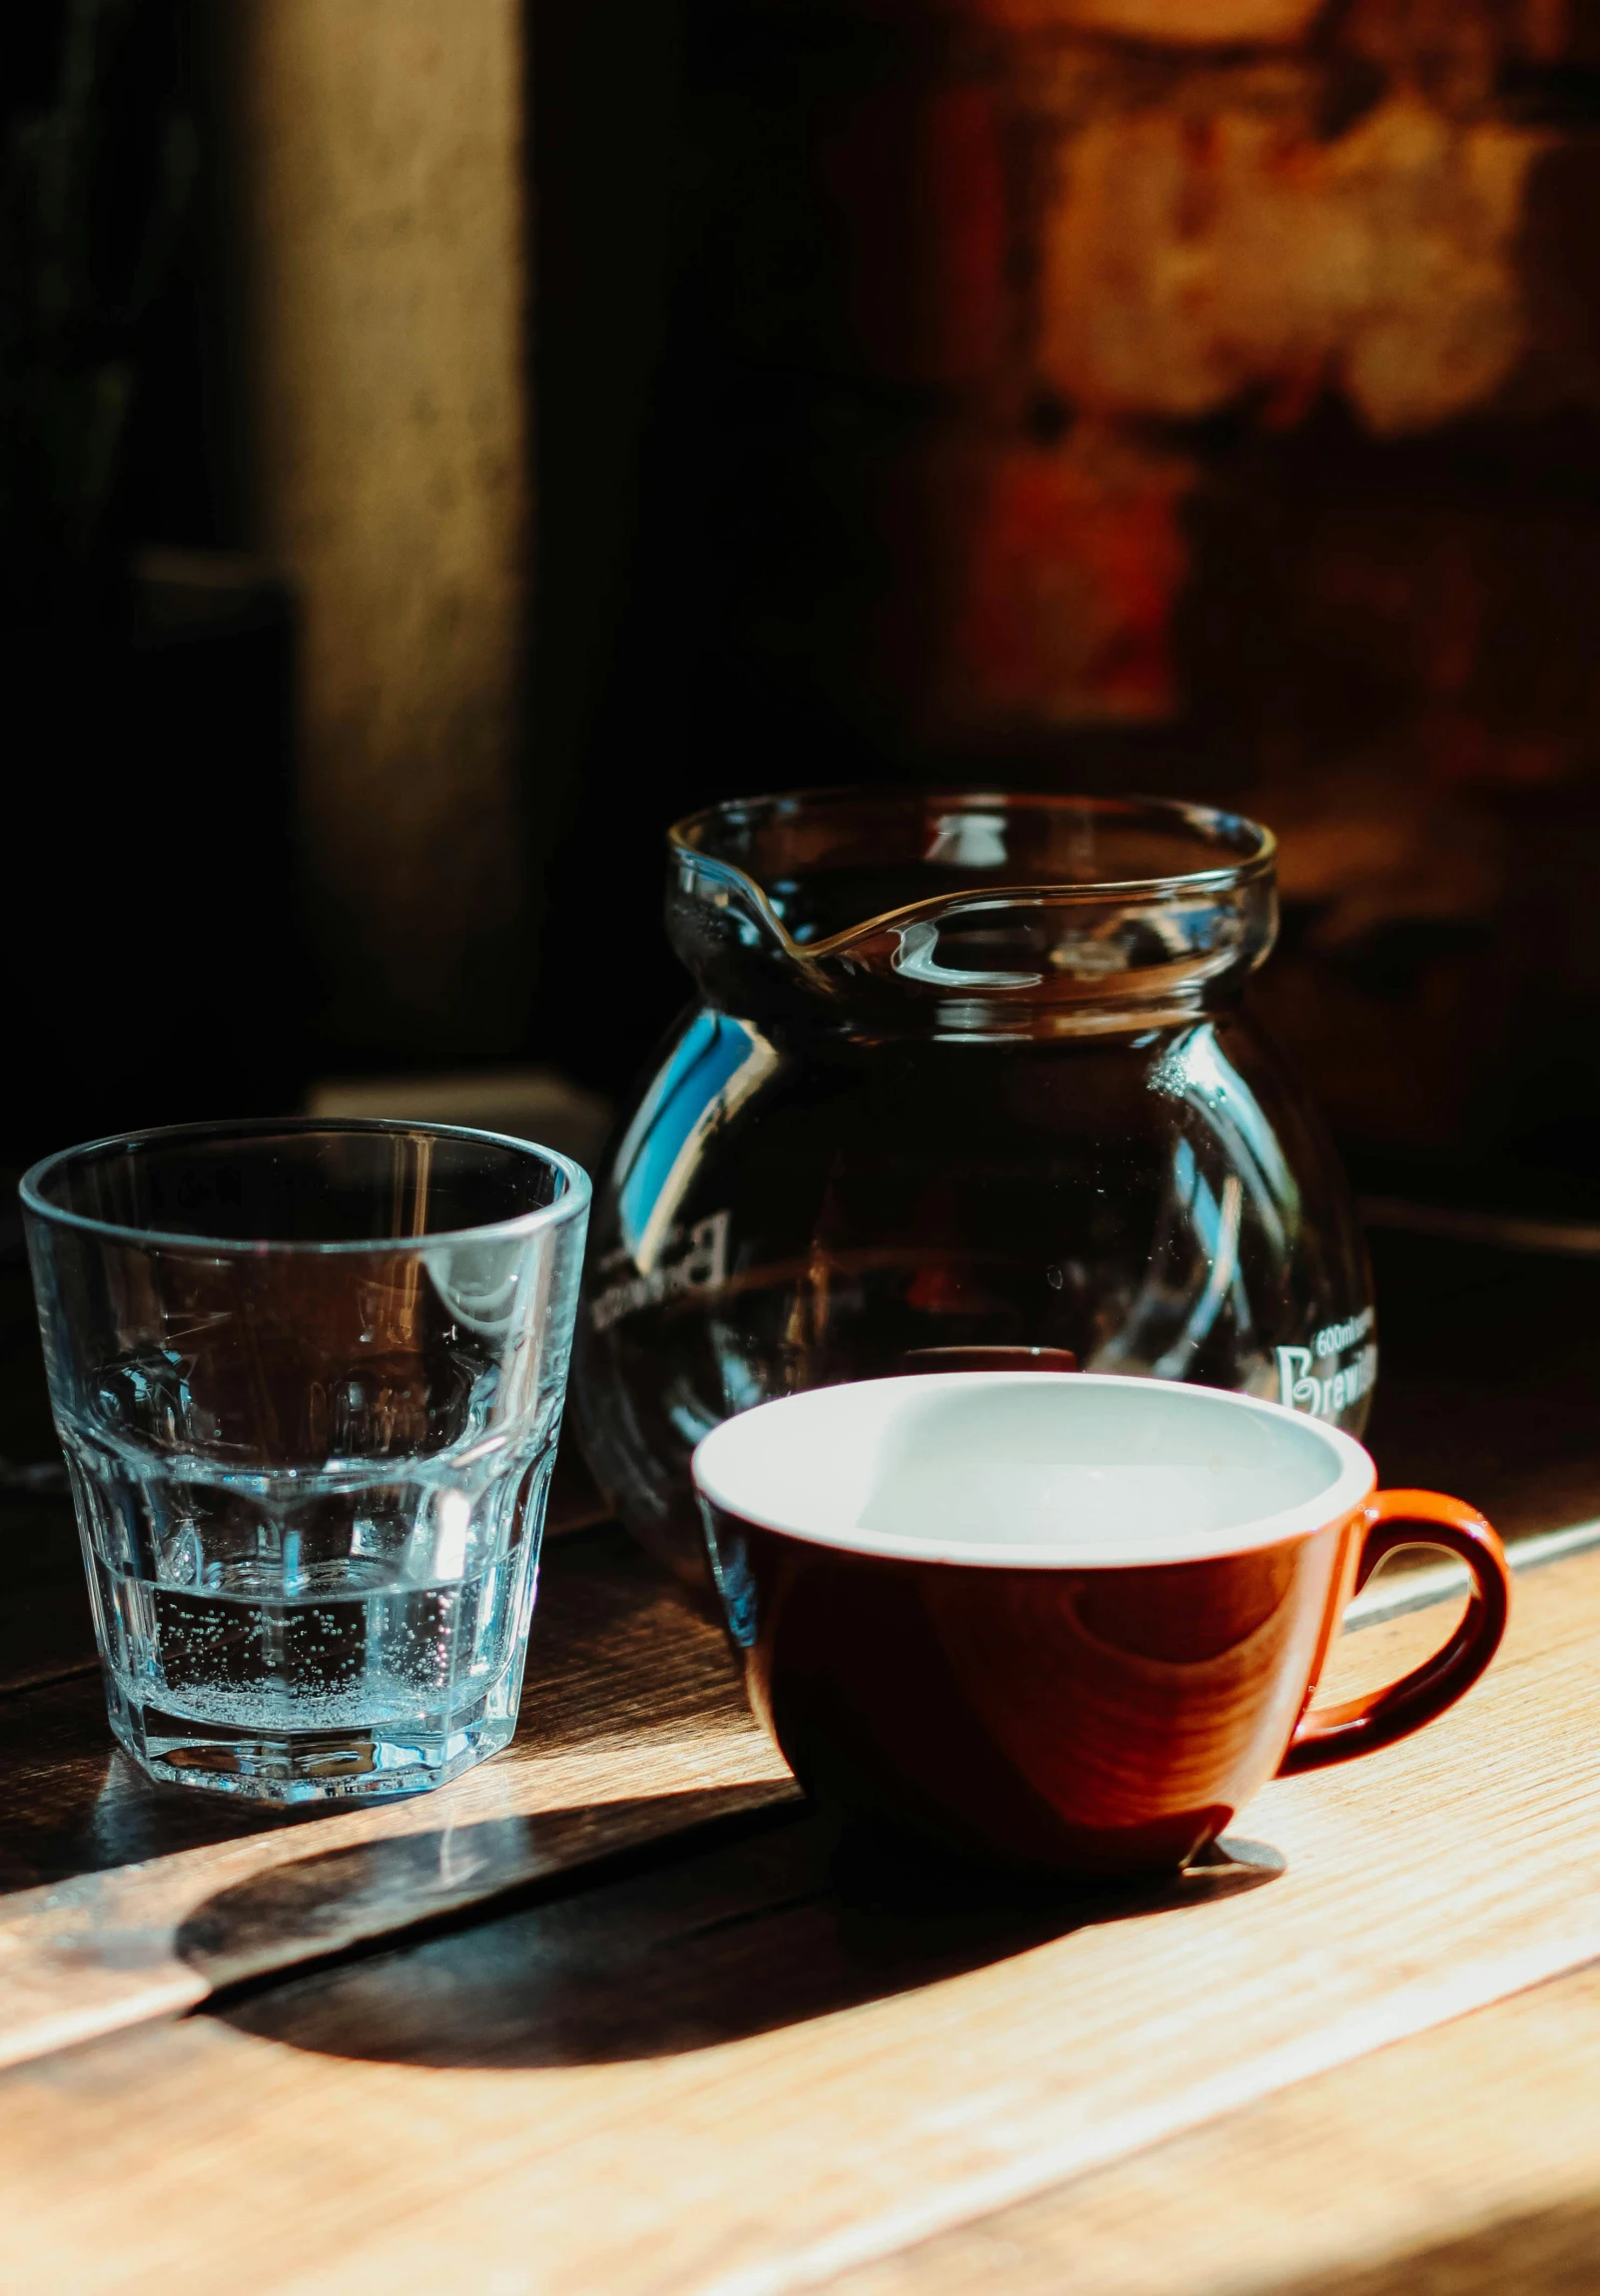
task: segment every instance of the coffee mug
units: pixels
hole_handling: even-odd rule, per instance
[[[1090,1875],[1180,1867],[1215,1838],[1264,1781],[1384,1747],[1437,1717],[1477,1680],[1503,1637],[1510,1591],[1503,1549],[1486,1520],[1463,1502],[1420,1490],[1376,1491],[1372,1459],[1355,1439],[1328,1425],[1248,1396],[1149,1379],[1035,1372],[947,1372],[832,1386],[763,1405],[726,1422],[700,1443],[692,1461],[712,1571],[752,1707],[802,1784],[818,1800],[968,1857]],[[1385,1688],[1324,1712],[1309,1705],[1346,1602],[1388,1553],[1413,1544],[1442,1549],[1466,1564],[1473,1586],[1465,1618],[1434,1657]]]

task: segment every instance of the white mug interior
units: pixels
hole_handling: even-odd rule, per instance
[[[1319,1421],[1253,1397],[1158,1380],[1091,1374],[975,1372],[919,1375],[820,1388],[769,1403],[729,1420],[699,1443],[692,1466],[700,1494],[745,1521],[848,1552],[1000,1567],[1087,1568],[1200,1559],[1304,1537],[1348,1515],[1368,1497],[1376,1480],[1369,1455],[1352,1437]]]

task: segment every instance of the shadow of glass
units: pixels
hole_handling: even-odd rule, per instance
[[[568,1876],[565,1888],[497,1918],[289,1981],[268,1992],[216,2001],[205,2011],[255,2035],[326,2055],[427,2066],[523,2068],[647,2059],[710,2047],[934,1983],[1096,1923],[1189,1909],[1262,1885],[1283,1870],[1275,1851],[1231,1840],[1183,1874],[1088,1890],[1056,1882],[1013,1885],[841,1839],[823,1816],[805,1808],[711,1829],[709,1839],[657,1847],[631,1871]],[[257,1918],[248,1883],[205,1909],[191,1927],[215,1939],[224,1923]],[[330,1868],[320,1886],[337,1888],[348,1878]],[[283,1869],[269,1879],[276,1892],[287,1887]]]
[[[686,1791],[457,1824],[359,1843],[278,1864],[203,1902],[180,1926],[175,1950],[218,1991],[279,1970],[292,1969],[450,1920],[536,1889],[547,1895],[614,1875],[668,1843],[676,1855],[715,1827],[725,1832],[797,1801],[797,1789],[785,1779]]]

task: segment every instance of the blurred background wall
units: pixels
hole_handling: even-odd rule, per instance
[[[617,140],[614,245],[665,175],[670,220],[634,515],[570,787],[632,903],[647,898],[655,823],[675,806],[742,786],[935,771],[1180,790],[1257,807],[1283,836],[1284,946],[1260,996],[1372,1184],[1592,1196],[1600,946],[1596,786],[1600,288],[1600,16],[1586,0],[877,0],[806,7],[698,0],[677,12],[669,67],[656,75],[671,134],[635,171]],[[604,122],[605,40],[595,42],[576,119]],[[567,319],[547,279],[542,321],[552,362]],[[628,12],[614,0],[604,16],[612,58],[627,51]],[[546,526],[544,582],[555,585],[559,540]]]
[[[521,22],[516,0],[214,0],[204,26],[212,61],[210,126],[219,191],[214,252],[227,296],[238,526],[248,543],[292,578],[301,623],[301,832],[331,1052],[463,1064],[515,1044],[526,1021],[530,971],[524,921],[522,690],[533,545],[528,509],[526,193]]]
[[[165,1118],[294,1107],[317,1076],[382,1066],[462,1068],[521,1049],[529,1010],[526,679],[532,570],[524,37],[516,0],[43,0],[0,32],[6,171],[0,208],[0,650],[6,663],[15,805],[6,971],[12,982],[12,1160],[63,1135]]]
[[[226,1106],[282,1106],[330,1073],[543,1062],[611,1094],[623,1089],[682,990],[659,939],[660,830],[685,807],[759,786],[929,774],[1178,791],[1258,809],[1282,834],[1286,932],[1260,998],[1369,1186],[1587,1208],[1600,1098],[1600,671],[1590,629],[1600,565],[1600,6],[1584,0],[45,0],[4,33],[6,383],[8,549],[19,900],[8,947],[25,1073],[70,1048],[73,1092],[36,1085],[18,1139]],[[43,438],[107,474],[92,529],[58,490],[30,528],[15,514]],[[73,200],[93,218],[66,320],[48,278]],[[70,527],[75,570],[36,573]]]

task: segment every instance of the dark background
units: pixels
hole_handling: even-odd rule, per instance
[[[737,0],[531,0],[528,23],[536,603],[524,776],[533,993],[496,1057],[551,1066],[621,1096],[686,988],[660,941],[661,831],[685,809],[756,788],[920,775],[1166,791],[1255,806],[1285,832],[1285,935],[1260,997],[1367,1186],[1536,1209],[1592,1210],[1600,1090],[1600,677],[1590,630],[1600,564],[1600,39],[1579,7],[1561,54],[1530,51],[1516,10],[1329,6],[1291,61],[1320,107],[1307,133],[1327,151],[1402,98],[1462,135],[1536,130],[1545,140],[1515,240],[1531,340],[1511,380],[1459,414],[1387,435],[1327,377],[1250,380],[1200,414],[1080,405],[1029,346],[1059,152],[1103,116],[1252,101],[1264,61],[1057,37],[1048,75],[1006,13],[840,5],[792,12]],[[396,1066],[396,1046],[332,1024],[296,846],[294,597],[275,572],[243,556],[229,299],[204,7],[129,0],[115,14],[118,63],[92,129],[93,221],[71,357],[126,380],[126,415],[89,542],[64,552],[37,488],[15,318],[30,298],[29,123],[59,100],[68,0],[38,0],[0,26],[0,101],[8,126],[3,299],[7,369],[3,610],[8,1072],[0,1154],[11,1165],[67,1139],[126,1124],[293,1107],[317,1078]],[[1186,572],[1142,658],[1141,527],[1109,495],[1102,586],[1134,620],[1089,674],[1084,707],[991,692],[962,648],[992,541],[976,502],[996,471],[1078,486],[1106,437],[1135,474],[1182,470],[1181,503],[1148,546],[1182,551]],[[941,123],[997,117],[1005,209],[990,324],[977,271],[939,268],[984,199],[972,131],[945,148]],[[161,257],[129,288],[153,214]]]

